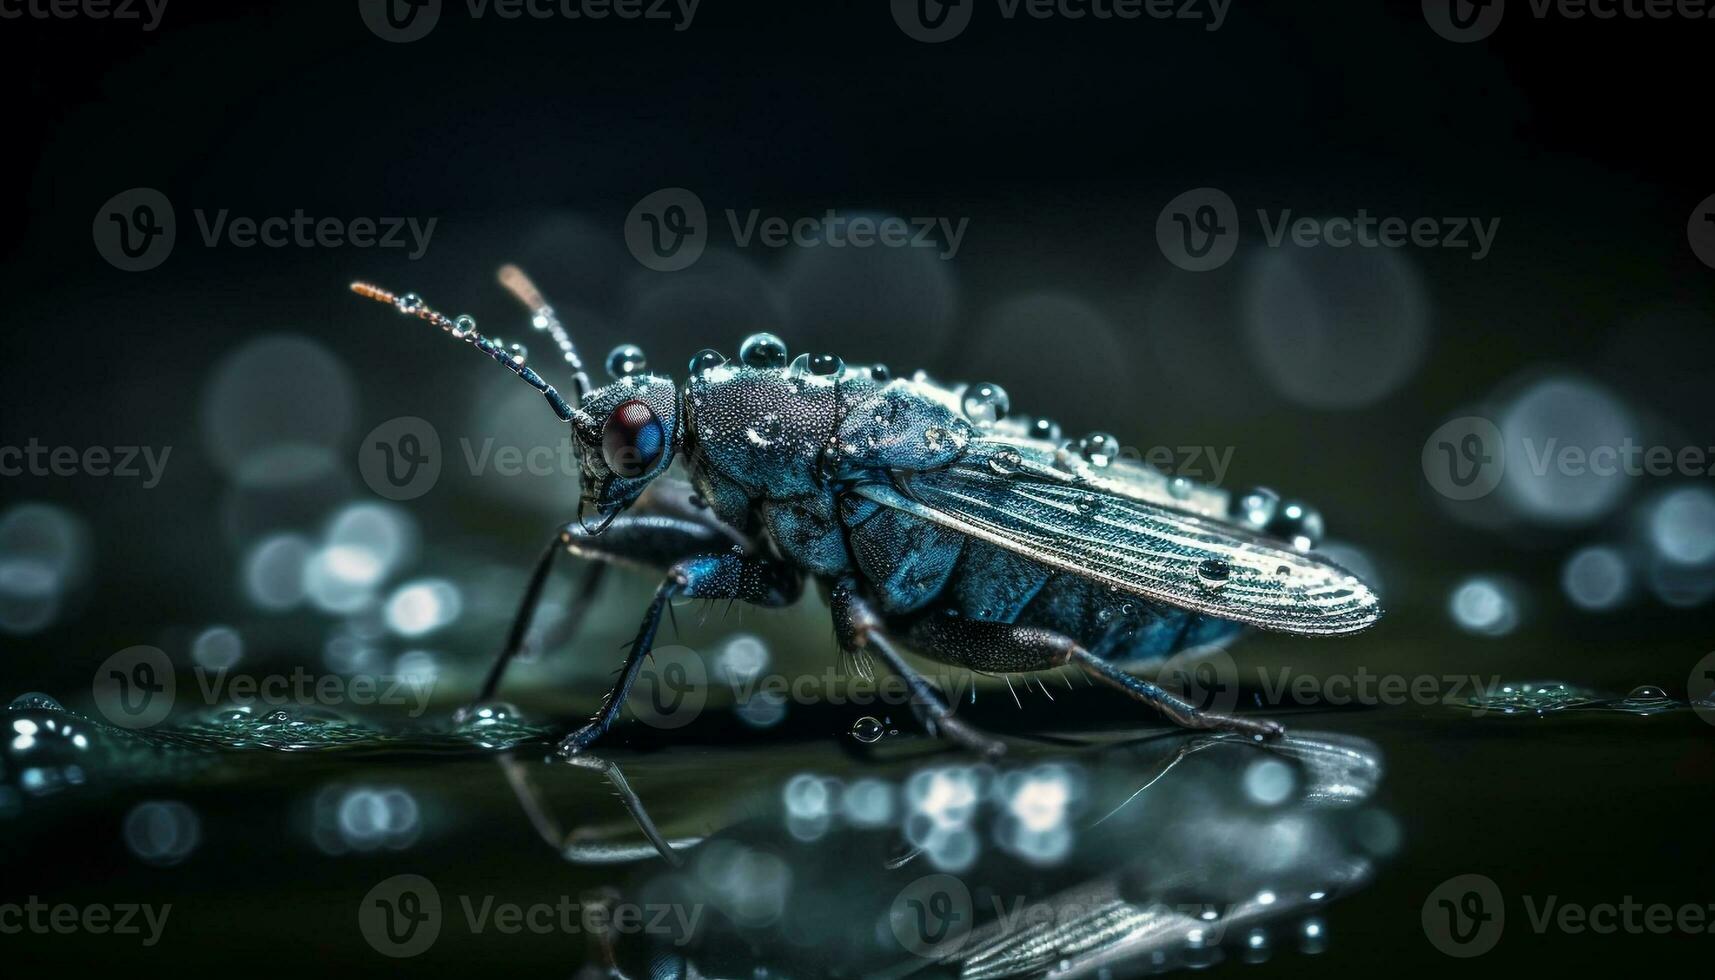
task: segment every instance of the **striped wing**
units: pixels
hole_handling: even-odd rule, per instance
[[[1377,597],[1364,582],[1320,555],[1300,551],[1227,522],[1104,490],[1100,485],[1042,463],[999,441],[984,441],[950,467],[919,473],[896,472],[894,484],[865,484],[856,491],[881,504],[913,514],[1057,568],[1151,600],[1271,630],[1310,635],[1350,634],[1371,626],[1381,615]]]

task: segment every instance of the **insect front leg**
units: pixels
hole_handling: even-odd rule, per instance
[[[919,721],[931,735],[943,735],[969,748],[987,755],[1004,754],[1004,744],[978,731],[957,718],[939,691],[901,656],[886,633],[883,619],[867,599],[858,593],[855,581],[847,578],[836,583],[830,591],[829,600],[837,636],[843,650],[858,655],[873,652],[881,657],[895,673],[904,679],[911,692],[911,706]]]
[[[625,703],[645,657],[650,653],[662,615],[671,601],[678,598],[733,599],[766,606],[785,606],[796,600],[802,590],[802,574],[793,567],[775,559],[747,553],[736,544],[727,552],[683,559],[672,565],[646,612],[614,687],[590,722],[560,742],[560,751],[571,756],[584,751],[607,731]]]
[[[1278,723],[1202,710],[1153,683],[1139,678],[1096,656],[1066,635],[1042,628],[933,615],[916,622],[910,636],[912,643],[939,659],[981,671],[1010,672],[1048,670],[1071,664],[1161,713],[1176,724],[1186,728],[1231,731],[1259,737],[1278,738],[1285,732]]]
[[[493,699],[507,666],[523,649],[552,568],[562,553],[593,561],[576,590],[566,620],[556,632],[562,638],[573,634],[589,609],[609,563],[628,564],[661,571],[682,558],[717,551],[740,541],[734,532],[688,502],[692,492],[687,483],[663,481],[638,503],[636,512],[620,516],[601,534],[590,533],[580,522],[570,522],[559,529],[538,560],[519,605],[505,644],[488,673],[477,697],[478,702]]]

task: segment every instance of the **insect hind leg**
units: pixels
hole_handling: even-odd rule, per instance
[[[1181,727],[1236,732],[1273,739],[1284,733],[1279,723],[1202,710],[1155,684],[1133,675],[1098,656],[1067,635],[1045,628],[930,614],[917,622],[909,635],[913,643],[936,658],[982,671],[1009,672],[1048,670],[1071,664],[1102,682],[1151,707]]]
[[[846,578],[834,584],[829,593],[829,603],[833,616],[836,634],[842,650],[854,656],[873,654],[880,657],[910,688],[911,707],[918,720],[931,735],[941,735],[985,755],[996,756],[1004,754],[1004,744],[970,726],[956,717],[940,691],[908,663],[891,642],[882,618],[872,603],[859,593],[854,579]]]

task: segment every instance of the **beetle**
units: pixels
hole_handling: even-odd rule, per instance
[[[557,554],[593,559],[571,609],[570,631],[611,563],[653,568],[663,575],[616,681],[591,721],[563,739],[561,753],[578,754],[603,736],[624,704],[669,604],[681,598],[727,599],[780,608],[798,600],[807,577],[821,583],[841,650],[866,665],[876,657],[904,679],[925,730],[987,754],[1003,752],[1003,744],[958,718],[942,694],[901,656],[903,645],[946,664],[992,674],[1030,673],[1071,666],[1159,711],[1180,726],[1271,738],[1283,733],[1276,722],[1204,710],[1122,667],[1197,645],[1224,642],[1247,626],[1312,636],[1348,634],[1370,627],[1382,614],[1377,596],[1359,579],[1312,549],[1322,525],[1316,512],[1259,490],[1241,499],[1124,458],[1114,437],[1099,433],[1066,442],[1052,422],[1015,416],[998,385],[946,387],[921,374],[896,379],[885,367],[847,365],[834,354],[789,356],[786,344],[769,332],[746,338],[733,360],[709,349],[693,356],[684,385],[649,370],[640,348],[622,344],[607,359],[611,383],[594,387],[565,328],[527,276],[508,265],[499,277],[558,348],[571,372],[571,402],[524,362],[523,349],[484,337],[470,316],[446,317],[416,297],[354,282],[352,291],[429,322],[477,348],[537,389],[570,429],[582,477],[578,517],[560,528],[535,566],[506,642],[483,684],[479,701],[492,697],[508,662],[519,652]],[[690,481],[665,476],[674,460],[683,460]]]

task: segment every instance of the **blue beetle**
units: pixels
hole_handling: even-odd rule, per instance
[[[734,360],[708,349],[692,358],[684,385],[649,370],[641,350],[625,344],[608,357],[611,384],[593,388],[567,332],[528,278],[509,265],[500,277],[557,345],[571,370],[574,405],[524,363],[521,353],[482,336],[471,317],[448,318],[420,300],[359,283],[351,287],[471,343],[539,390],[572,430],[583,477],[578,519],[561,527],[535,568],[511,631],[479,697],[491,698],[508,661],[520,650],[555,556],[568,553],[594,560],[571,614],[581,615],[609,563],[654,567],[664,575],[618,678],[593,720],[563,740],[562,752],[581,753],[607,731],[625,702],[669,603],[678,598],[720,598],[776,607],[797,601],[807,575],[823,586],[841,648],[865,663],[877,656],[906,681],[924,727],[986,754],[1002,751],[1002,744],[960,720],[939,691],[901,656],[899,642],[942,662],[984,673],[1034,672],[1073,666],[1189,727],[1278,737],[1278,723],[1203,710],[1118,665],[1227,639],[1246,626],[1317,636],[1364,630],[1381,615],[1377,597],[1362,581],[1312,550],[1322,522],[1315,512],[1258,492],[1235,507],[1228,494],[1120,457],[1114,437],[1099,433],[1068,442],[1048,420],[1014,417],[998,385],[943,387],[922,374],[896,379],[885,367],[848,365],[832,354],[790,356],[782,340],[764,332],[745,339]],[[675,460],[683,461],[690,481],[665,476]]]

